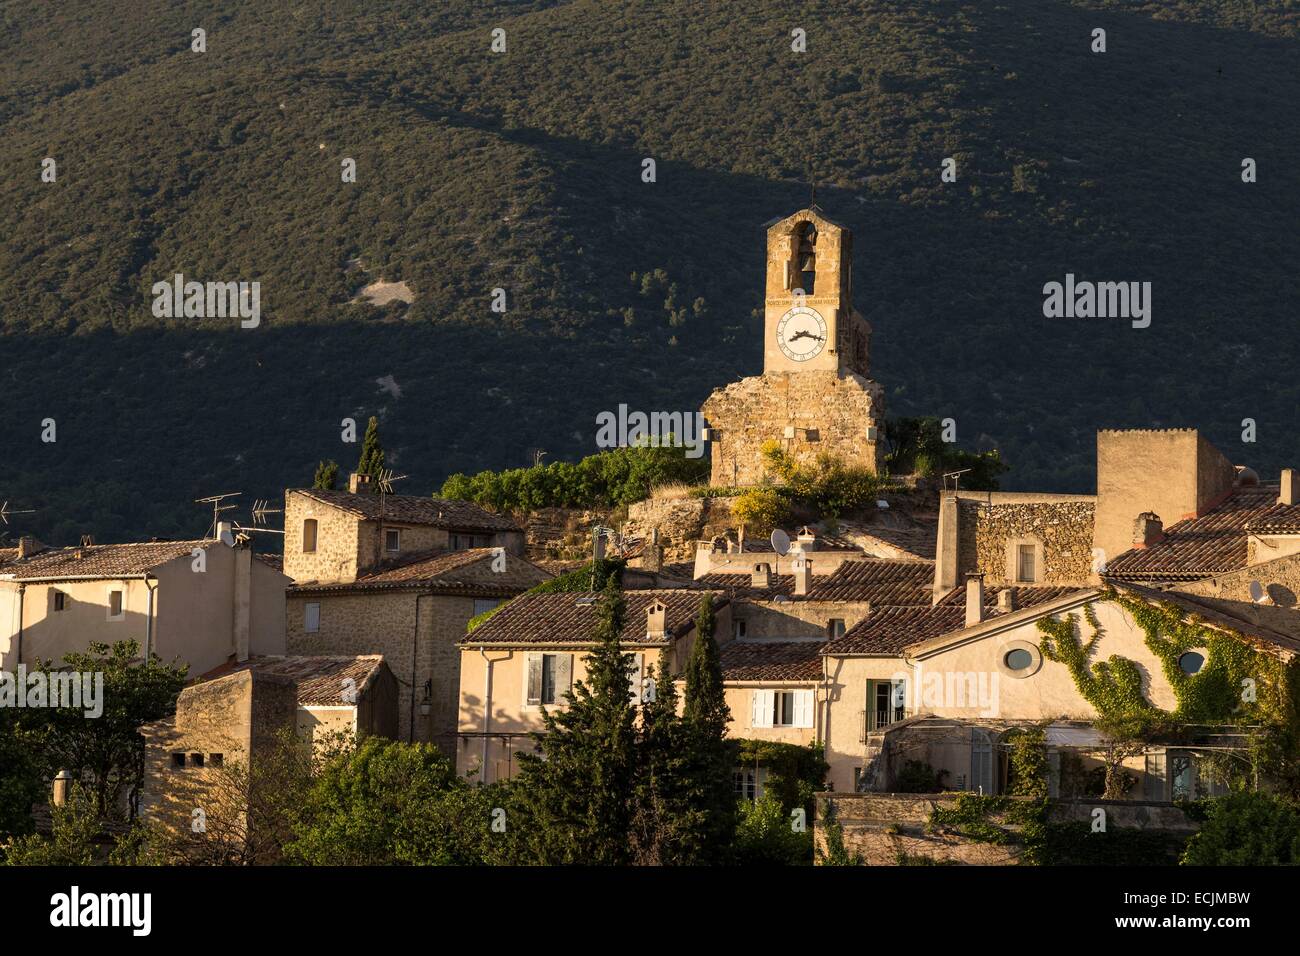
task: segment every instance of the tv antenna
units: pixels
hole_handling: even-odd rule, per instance
[[[408,475],[396,475],[391,469],[381,469],[375,477],[375,481],[382,495],[393,494],[393,483],[408,478]]]
[[[237,521],[234,526],[240,533],[257,532],[266,533],[285,534],[285,530],[266,527],[266,519],[269,514],[282,514],[282,509],[270,507],[269,499],[256,499],[252,509],[253,527],[242,526]]]
[[[213,518],[208,532],[214,535],[222,513],[237,509],[237,504],[223,504],[225,499],[238,497],[243,493],[234,492],[195,499],[195,503],[206,504],[211,504],[213,509]]]
[[[9,524],[8,519],[10,515],[27,514],[35,513],[35,509],[11,510],[9,507],[9,503],[6,499],[0,506],[0,518],[6,526]]]

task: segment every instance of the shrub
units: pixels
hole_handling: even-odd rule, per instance
[[[1180,860],[1185,865],[1300,865],[1300,812],[1292,801],[1266,793],[1245,791],[1206,801],[1207,821],[1191,840]]]

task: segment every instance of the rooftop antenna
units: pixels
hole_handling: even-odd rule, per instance
[[[0,518],[6,526],[9,524],[8,518],[11,515],[36,513],[35,509],[11,510],[9,507],[9,503],[6,499],[0,506]]]
[[[377,486],[380,497],[380,507],[378,528],[381,539],[380,544],[382,549],[384,530],[383,526],[386,512],[386,497],[393,493],[393,483],[408,478],[408,475],[396,475],[391,469],[381,468],[374,477],[374,481]]]
[[[223,504],[224,499],[239,497],[242,493],[240,492],[222,494],[195,499],[195,503],[211,504],[213,509],[213,518],[208,532],[214,537],[217,525],[223,512],[237,509],[237,504]]]
[[[242,534],[251,532],[270,533],[285,535],[285,530],[266,527],[266,519],[269,514],[282,514],[282,509],[270,507],[269,501],[265,499],[256,499],[252,508],[253,526],[244,526],[235,521],[235,529]]]

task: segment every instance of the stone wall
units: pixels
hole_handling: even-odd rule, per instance
[[[935,808],[953,809],[960,794],[823,793],[816,796],[814,839],[819,850],[825,851],[825,825],[829,807],[833,807],[836,821],[843,827],[844,845],[850,854],[859,853],[867,865],[899,865],[901,854],[933,862],[964,865],[1005,865],[1018,863],[1023,850],[1019,847],[983,843],[951,833],[927,832],[927,824]],[[1194,833],[1199,827],[1175,804],[1139,801],[1081,800],[1052,800],[1048,818],[1051,823],[1093,823],[1096,808],[1105,809],[1107,831],[1134,829],[1184,836]]]
[[[469,597],[421,594],[410,589],[387,592],[290,593],[287,601],[286,648],[290,655],[382,654],[397,681],[397,738],[403,740],[434,742],[453,757],[459,704],[461,654],[456,646],[474,612],[474,600]],[[304,605],[310,602],[321,604],[319,630],[310,634],[304,630]],[[426,681],[432,681],[431,713],[426,717],[418,712]],[[416,635],[417,596],[420,630]]]
[[[1034,501],[1030,500],[991,504],[977,499],[961,498],[959,506],[959,566],[963,572],[977,571],[984,574],[986,585],[1007,584],[1016,542],[1040,543],[1041,566],[1036,583],[1046,585],[1087,584],[1091,576],[1095,504],[1090,500]]]
[[[668,499],[649,499],[629,505],[626,533],[648,541],[653,531],[658,529],[665,562],[695,561],[696,543],[724,533],[733,527],[731,507],[736,499],[732,497],[706,498],[687,497]]]
[[[868,437],[868,427],[876,426],[878,438],[883,439],[884,415],[884,391],[880,385],[854,373],[841,374],[829,370],[774,373],[746,378],[713,392],[701,408],[711,428],[719,430],[719,438],[711,443],[711,485],[725,487],[758,485],[767,477],[761,454],[762,444],[774,439],[800,463],[812,464],[820,454],[829,453],[852,465],[882,471],[883,442]],[[792,440],[784,437],[785,427],[793,425],[800,429]],[[815,441],[804,429],[816,430]]]
[[[358,535],[360,523],[357,517],[322,503],[300,492],[287,491],[285,509],[284,573],[297,582],[342,582],[354,580],[357,574],[360,549]],[[303,552],[304,521],[314,519],[317,523],[316,547],[314,552]]]

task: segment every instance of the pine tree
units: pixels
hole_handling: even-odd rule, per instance
[[[730,851],[736,828],[736,807],[731,750],[725,738],[731,716],[725,700],[722,670],[717,646],[713,638],[715,623],[711,594],[702,597],[695,622],[696,639],[685,669],[685,698],[683,716],[691,761],[690,772],[697,806],[704,811],[706,823],[700,862],[721,863]]]
[[[339,471],[338,463],[332,460],[328,461],[321,460],[318,464],[314,475],[313,490],[335,490]]]
[[[544,732],[533,735],[541,754],[520,754],[520,771],[512,788],[520,797],[522,843],[530,862],[542,864],[626,865],[632,859],[630,839],[638,753],[634,710],[629,693],[633,659],[621,649],[620,637],[624,621],[624,602],[616,580],[610,582],[600,597],[598,623],[593,638],[598,643],[586,659],[587,679],[577,682],[567,697],[567,709],[543,713]]]
[[[363,440],[363,445],[357,469],[358,474],[369,475],[373,479],[377,479],[384,468],[386,460],[384,451],[378,435],[378,418],[373,416],[369,420]]]

